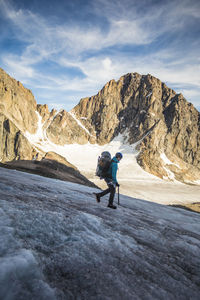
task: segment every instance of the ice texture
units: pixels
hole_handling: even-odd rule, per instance
[[[76,184],[61,181],[1,168],[0,173],[0,299],[4,300],[33,299],[128,299],[200,299],[200,214],[120,195],[120,205],[117,210],[107,208],[108,198],[104,197],[101,202],[97,203],[92,193],[98,190]]]

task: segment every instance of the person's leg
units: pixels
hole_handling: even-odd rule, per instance
[[[107,189],[99,193],[95,193],[96,198],[97,202],[100,202],[100,198],[109,193],[110,193],[110,188]]]
[[[109,205],[112,206],[113,204],[113,202],[115,194],[115,186],[113,184],[109,184],[110,197],[109,198]]]
[[[113,205],[113,201],[114,199],[116,186],[115,185],[110,179],[107,179],[105,180],[108,186],[108,189],[105,190],[99,193],[95,193],[97,202],[100,202],[100,198],[109,193],[110,193],[108,207],[115,208],[117,207]]]
[[[97,194],[100,196],[101,197],[102,197],[107,194],[110,193],[110,186],[109,188]]]

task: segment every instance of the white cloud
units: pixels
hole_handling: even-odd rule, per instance
[[[54,90],[62,98],[65,92],[81,92],[85,95],[95,94],[110,79],[116,79],[129,72],[137,72],[143,74],[150,73],[163,81],[173,85],[182,86],[186,94],[197,95],[200,84],[200,72],[199,41],[194,42],[186,54],[186,49],[178,50],[179,40],[167,44],[165,50],[157,50],[152,54],[141,54],[137,52],[135,55],[125,54],[121,51],[116,49],[111,52],[105,50],[110,47],[133,45],[138,46],[147,46],[156,40],[162,34],[169,32],[174,32],[184,26],[188,18],[198,18],[199,4],[190,6],[188,1],[174,1],[182,5],[174,6],[172,2],[165,1],[156,10],[154,6],[146,8],[141,6],[143,2],[137,1],[109,1],[101,0],[92,2],[92,8],[96,14],[103,15],[107,22],[106,31],[96,25],[92,27],[81,27],[76,21],[74,25],[65,24],[59,25],[50,23],[40,15],[34,14],[27,10],[15,10],[8,2],[1,0],[0,5],[8,19],[12,22],[16,31],[16,37],[25,42],[24,50],[18,55],[5,54],[2,60],[7,69],[15,78],[24,82],[34,89],[44,90],[47,96]],[[83,77],[74,76],[74,79],[66,73],[61,75],[43,72],[40,67],[40,63],[52,61],[60,67],[73,67],[82,72]],[[192,90],[184,89],[184,84],[193,84]]]
[[[9,73],[16,78],[20,78],[25,84],[27,82],[28,78],[33,78],[35,75],[34,67],[33,69],[30,65],[25,64],[25,63],[21,61],[20,62],[18,57],[14,55],[8,55],[5,57],[3,57],[3,63],[6,65],[10,72]]]
[[[100,50],[104,48],[120,44],[122,45],[127,44],[145,44],[152,41],[154,39],[152,32],[148,32],[148,28],[144,29],[139,24],[138,20],[127,20],[122,18],[118,20],[110,19],[109,22],[110,24],[108,32],[104,32],[98,27],[94,27],[83,28],[77,24],[69,26],[68,24],[56,25],[49,24],[44,18],[29,11],[17,10],[19,11],[14,10],[7,2],[3,1],[3,6],[5,14],[13,23],[20,32],[19,38],[29,43],[22,55],[24,60],[26,60],[32,63],[37,62],[43,59],[62,52],[64,56],[64,52],[69,55],[77,55],[87,50]]]

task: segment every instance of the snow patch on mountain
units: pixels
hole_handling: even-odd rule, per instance
[[[127,142],[129,137],[129,131],[125,130],[123,134],[120,134],[116,137],[108,144],[101,146],[97,144],[92,144],[88,143],[83,145],[77,144],[66,144],[63,146],[57,145],[51,142],[47,137],[44,130],[41,118],[38,118],[38,128],[37,133],[33,135],[26,131],[26,136],[31,144],[45,152],[50,152],[52,151],[62,156],[79,169],[82,174],[102,188],[106,188],[104,182],[97,177],[95,175],[98,157],[103,151],[109,151],[113,157],[116,152],[123,152],[123,160],[119,163],[118,180],[120,183],[120,189],[123,194],[139,198],[164,204],[179,204],[197,202],[199,198],[200,186],[195,186],[195,188],[183,184],[174,180],[174,174],[168,169],[166,169],[168,176],[165,181],[151,174],[144,171],[137,163],[138,150],[136,149],[141,140],[136,143],[131,145]],[[164,154],[161,154],[162,158],[166,164],[171,163]],[[150,132],[150,131],[143,137],[144,139]],[[169,182],[169,178],[174,182]]]
[[[47,139],[45,130],[43,128],[42,116],[36,111],[35,112],[38,118],[37,129],[36,133],[35,134],[31,134],[27,131],[25,132],[25,136],[29,141],[31,144],[38,145],[36,144],[40,145],[49,142],[47,143],[51,142]]]
[[[172,162],[168,159],[165,153],[161,153],[161,155],[160,156],[163,161],[166,165],[174,165],[178,168],[180,169],[180,166],[179,165]]]
[[[70,111],[69,113],[72,117],[77,123],[78,125],[86,131],[88,135],[92,136],[94,136],[90,134],[90,133],[87,129],[76,117],[74,113]]]
[[[152,95],[152,92],[151,92],[145,97],[147,98]]]

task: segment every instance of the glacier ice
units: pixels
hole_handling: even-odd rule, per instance
[[[0,173],[0,293],[0,299],[12,300],[25,299],[199,299],[200,293],[200,214],[176,208],[169,207],[120,195],[121,204],[115,212],[107,208],[107,197],[97,204],[92,194],[95,189],[75,184],[1,168]]]

